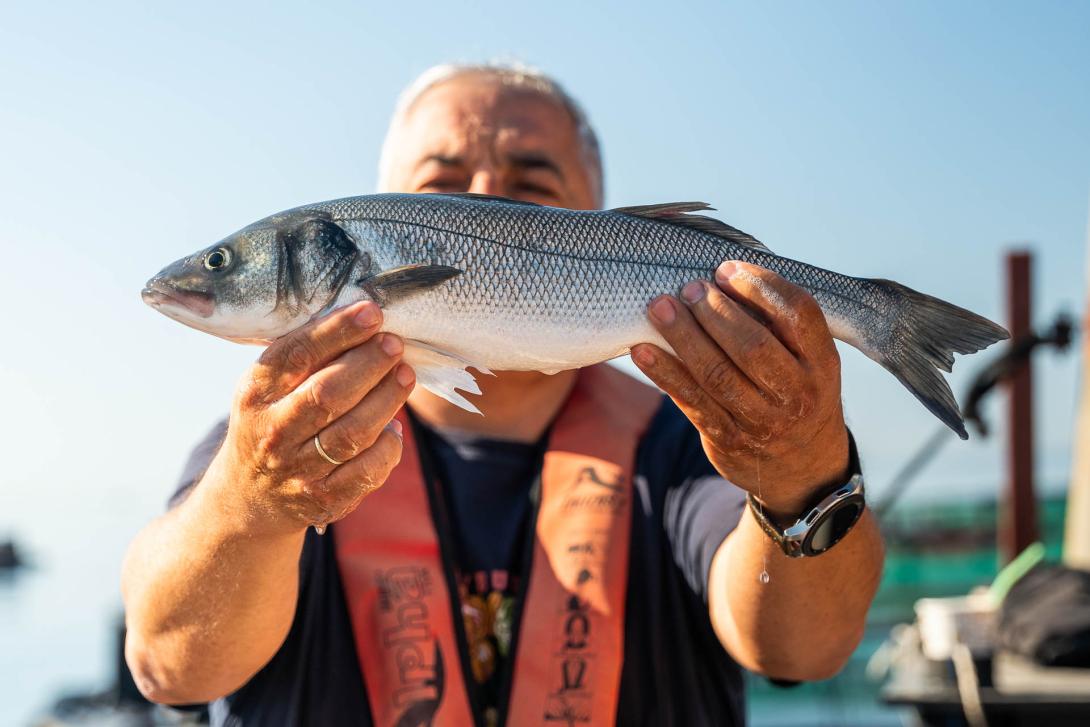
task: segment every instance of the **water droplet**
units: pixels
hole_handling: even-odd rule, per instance
[[[314,523],[313,527],[315,531],[318,535],[322,535],[326,532],[327,524],[322,524]]]
[[[758,577],[759,582],[763,584],[768,584],[770,581],[770,576],[767,570],[762,570]]]

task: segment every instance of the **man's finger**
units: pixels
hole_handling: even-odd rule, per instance
[[[692,312],[670,296],[659,296],[649,307],[650,320],[674,350],[691,378],[720,406],[730,411],[734,418],[747,429],[753,430],[769,420],[772,415],[770,411],[771,404],[761,393],[753,382],[724,351],[720,344],[713,340],[694,317]]]
[[[324,488],[331,494],[335,493],[342,506],[334,519],[340,519],[355,509],[362,500],[384,484],[390,473],[400,460],[402,451],[401,423],[395,420],[388,427],[384,428],[372,446],[353,459],[337,468],[324,482]]]
[[[252,388],[263,395],[267,403],[282,398],[318,369],[344,352],[366,341],[377,332],[382,322],[382,312],[376,303],[365,301],[336,311],[323,318],[313,321],[275,341],[265,350],[254,367]]]
[[[742,305],[727,296],[715,286],[705,281],[692,281],[682,289],[681,294],[701,327],[745,375],[761,389],[774,395],[774,399],[781,403],[790,398],[792,392],[797,389],[802,373],[798,360],[775,335],[771,315],[765,316],[770,322],[766,325],[745,311]]]
[[[653,344],[639,344],[631,349],[631,358],[640,370],[671,398],[678,407],[702,434],[722,443],[733,441],[739,436],[738,427],[730,413],[722,408],[696,380],[682,362]]]
[[[293,391],[270,407],[270,412],[279,423],[287,442],[304,442],[359,404],[399,361],[404,349],[403,342],[393,334],[383,333],[344,353],[313,374]]]
[[[808,292],[770,270],[739,261],[727,261],[716,270],[716,282],[727,296],[756,311],[767,320],[777,336],[792,353],[800,358],[813,360],[835,349],[822,309]]]
[[[324,451],[332,458],[345,463],[373,446],[383,429],[406,401],[415,381],[415,374],[408,364],[401,363],[391,372],[353,408],[331,424],[320,431],[318,435]],[[304,457],[315,456],[312,436],[300,444],[300,455]]]

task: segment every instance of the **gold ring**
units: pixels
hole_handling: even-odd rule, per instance
[[[345,463],[343,461],[339,461],[330,456],[324,449],[321,444],[318,435],[316,434],[313,439],[314,446],[321,457],[334,466],[339,466]]]

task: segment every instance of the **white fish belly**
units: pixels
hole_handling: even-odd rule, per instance
[[[434,298],[422,296],[387,309],[384,328],[407,339],[421,342],[474,364],[496,371],[540,371],[548,373],[588,366],[626,354],[634,344],[646,342],[671,350],[665,341],[650,324],[642,310],[635,312],[616,311],[599,317],[579,320],[565,320],[543,315],[527,317],[507,314],[501,311],[477,312],[450,309]]]

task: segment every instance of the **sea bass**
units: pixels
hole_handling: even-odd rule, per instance
[[[194,254],[173,263],[149,281],[142,294],[146,303],[188,326],[237,342],[265,344],[336,308],[368,298],[384,308],[384,329],[405,338],[404,360],[414,368],[420,385],[460,407],[478,411],[461,393],[481,393],[470,368],[478,371],[535,370],[549,373],[583,367],[623,355],[636,343],[647,342],[672,350],[646,319],[646,305],[657,295],[674,292],[693,279],[713,280],[716,267],[725,260],[739,260],[767,268],[809,291],[821,306],[833,336],[855,347],[890,371],[935,415],[963,438],[968,438],[954,396],[939,370],[951,372],[955,354],[973,353],[1009,336],[1001,326],[966,310],[888,280],[851,277],[778,256],[753,237],[701,212],[712,209],[703,202],[683,202],[580,212],[470,193],[462,194],[373,194],[308,205],[267,217]]]

